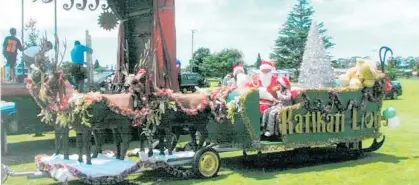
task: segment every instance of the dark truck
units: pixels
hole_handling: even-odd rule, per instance
[[[204,77],[201,75],[197,73],[191,72],[183,72],[181,73],[181,77],[180,88],[182,92],[185,92],[190,91],[194,92],[196,91],[195,86],[200,87],[207,87],[208,85],[208,84]]]
[[[392,87],[391,91],[388,92],[385,97],[388,98],[392,99],[396,99],[400,96],[401,96],[403,92],[401,84],[399,81],[391,81]]]

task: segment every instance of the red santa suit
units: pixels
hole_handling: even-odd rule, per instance
[[[276,67],[274,67],[274,63],[270,61],[262,61],[261,64],[260,68],[261,72],[256,80],[257,85],[259,89],[260,103],[260,112],[262,113],[267,109],[273,104],[274,99],[276,99],[276,91],[279,89],[280,85],[278,81],[278,76],[275,75],[270,72],[268,73],[262,73],[262,70],[268,69],[272,70]]]

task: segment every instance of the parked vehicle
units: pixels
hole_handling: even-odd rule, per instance
[[[220,78],[210,78],[212,79],[208,79],[209,87],[220,87],[222,84],[222,79]]]
[[[403,92],[401,84],[399,81],[391,81],[392,85],[392,88],[390,92],[389,90],[389,94],[388,92],[385,97],[388,98],[392,99],[396,99],[400,96],[401,96]]]
[[[191,72],[184,72],[182,73],[181,74],[181,81],[180,88],[182,92],[190,91],[194,92],[196,91],[195,86],[200,87],[204,87],[208,86],[208,84],[204,77],[201,75],[197,73]]]
[[[13,130],[12,131],[17,129],[16,108],[15,103],[11,102],[0,101],[1,117],[1,147],[2,155],[7,153],[7,148],[8,150],[7,143],[7,132],[11,130]]]

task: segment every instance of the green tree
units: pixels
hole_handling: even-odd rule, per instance
[[[198,48],[195,52],[194,51],[193,58],[190,62],[190,68],[192,72],[195,72],[200,74],[202,73],[201,68],[202,65],[206,57],[209,57],[211,54],[210,49],[206,48]]]
[[[414,64],[413,69],[418,73],[415,75],[419,76],[419,57],[415,57],[414,62]]]
[[[25,49],[27,47],[36,46],[38,45],[39,31],[36,26],[37,26],[37,22],[36,20],[31,18],[25,26],[24,30],[28,33],[27,35],[27,39],[25,39],[24,45]]]
[[[299,74],[298,70],[301,64],[304,51],[305,44],[312,21],[311,17],[314,13],[314,10],[311,4],[306,0],[297,0],[297,2],[294,6],[292,10],[289,14],[283,28],[279,31],[279,35],[275,42],[274,51],[270,54],[270,58],[276,62],[277,68],[282,69],[297,69],[297,78]],[[326,49],[333,47],[335,44],[331,42],[331,37],[326,35],[327,29],[324,28],[324,23],[320,22],[317,26],[318,26],[319,32],[323,40]]]
[[[261,57],[259,52],[257,58],[255,65],[254,66],[254,67],[259,68],[261,64]]]
[[[332,60],[332,66],[335,68],[350,68],[350,67],[352,64],[351,59],[345,58],[339,58],[335,60]]]
[[[413,69],[418,70],[419,70],[419,57],[415,57],[414,60],[414,62]]]
[[[65,62],[62,62],[60,67],[63,71],[66,78],[70,81],[74,80],[73,79],[73,76],[71,74],[71,70],[72,62],[68,61],[63,61]]]
[[[410,56],[405,59],[408,65],[409,69],[413,69],[415,65],[415,58],[412,56]]]
[[[192,66],[193,65],[189,64],[184,68],[181,68],[181,72],[192,72]],[[193,60],[190,60],[190,64],[192,61]]]
[[[212,54],[205,58],[201,66],[202,75],[206,77],[222,77],[226,75],[228,73],[232,72],[232,66],[236,64],[241,63],[243,64],[243,54],[240,50],[236,49],[226,48],[228,49],[224,49],[217,53]]]
[[[94,64],[94,68],[95,70],[101,68],[101,67],[98,60],[96,59]]]

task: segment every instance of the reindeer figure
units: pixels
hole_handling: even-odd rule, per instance
[[[64,57],[67,42],[63,42],[64,50],[61,54],[61,61],[58,63],[58,55],[50,62],[45,58],[43,48],[36,58],[35,66],[31,67],[35,70],[27,82],[29,91],[44,113],[48,113],[53,114],[48,117],[55,117],[56,121],[55,125],[56,137],[56,154],[60,154],[60,150],[64,150],[64,158],[68,160],[68,132],[70,127],[76,130],[77,136],[76,138],[79,157],[78,161],[83,163],[83,154],[86,155],[86,163],[91,165],[91,158],[96,156],[101,152],[104,139],[104,130],[109,129],[113,131],[115,143],[117,147],[117,151],[116,158],[123,160],[127,151],[131,137],[132,119],[117,111],[132,108],[133,100],[130,94],[99,95],[104,101],[94,102],[87,110],[93,114],[90,125],[83,124],[83,118],[79,115],[75,115],[69,120],[63,120],[64,118],[60,117],[67,109],[71,109],[69,102],[73,97],[79,96],[89,98],[90,94],[78,94],[72,87],[60,69],[60,65]],[[90,140],[92,133],[95,138],[96,144],[96,149],[91,157],[91,144]],[[115,106],[112,110],[106,102],[112,102]],[[46,66],[52,66],[51,71],[47,73]],[[48,123],[52,122],[52,119],[47,119],[46,122]],[[56,41],[58,44],[58,36],[56,36]]]
[[[44,110],[48,109],[49,107],[48,99],[51,101],[56,101],[57,95],[50,91],[45,91],[45,84],[53,81],[54,77],[47,74],[46,71],[49,67],[54,73],[59,68],[55,67],[60,65],[65,54],[67,46],[66,41],[63,42],[64,50],[61,54],[61,61],[58,63],[58,55],[56,55],[55,59],[51,61],[44,54],[50,49],[47,45],[48,39],[45,32],[45,35],[41,39],[41,49],[35,56],[34,64],[31,65],[32,71],[30,78],[31,83],[28,84],[29,91],[32,96],[39,106]],[[63,126],[58,123],[57,114],[51,115],[52,120],[44,120],[48,123],[55,122],[53,126],[55,131],[55,154],[60,154],[60,150],[64,150],[64,158],[69,159],[68,141],[69,137],[69,129],[68,125]],[[58,37],[56,36],[57,47],[59,48]],[[46,99],[45,100],[45,95],[49,95],[50,98]],[[32,81],[39,82],[34,84],[33,85]],[[44,93],[44,95],[40,94]]]
[[[152,76],[152,57],[155,53],[150,48],[150,43],[148,42],[145,47],[143,55],[140,59],[135,76],[128,78],[130,80],[125,82],[129,84],[135,98],[135,107],[140,109],[146,107],[151,111],[146,121],[143,125],[143,135],[147,138],[149,150],[148,156],[153,156],[153,142],[156,137],[159,141],[159,145],[160,155],[164,155],[165,148],[168,149],[168,154],[171,155],[176,146],[179,136],[183,134],[184,130],[187,128],[192,139],[191,143],[195,151],[202,147],[208,135],[206,128],[208,122],[211,117],[211,109],[209,105],[201,102],[209,102],[209,97],[205,94],[190,94],[174,93],[167,89],[160,89],[153,83]],[[202,137],[197,144],[196,137],[197,130],[201,133]],[[175,110],[172,109],[170,103],[175,102]],[[190,110],[196,110],[200,109],[193,113],[187,112]]]

